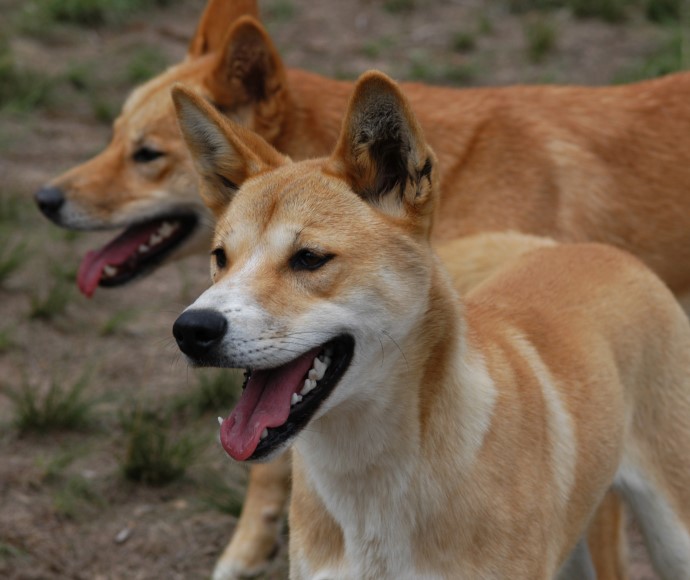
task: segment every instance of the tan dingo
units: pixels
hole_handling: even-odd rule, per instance
[[[592,572],[585,550],[576,548],[598,504],[611,486],[617,488],[629,502],[643,530],[657,571],[666,579],[690,579],[690,374],[690,324],[667,287],[635,258],[608,246],[565,245],[531,251],[460,302],[429,242],[439,193],[437,163],[403,94],[384,74],[371,72],[358,81],[335,152],[328,158],[292,163],[252,133],[227,121],[200,96],[181,88],[174,92],[180,125],[202,179],[202,197],[218,218],[212,261],[213,286],[179,317],[173,330],[180,347],[194,365],[249,368],[242,399],[220,428],[222,445],[235,460],[256,460],[272,457],[294,443],[290,549],[292,578],[485,578],[550,579],[554,576],[584,578]]]

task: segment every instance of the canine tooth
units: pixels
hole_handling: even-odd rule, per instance
[[[169,236],[175,231],[176,227],[175,225],[171,223],[166,221],[161,225],[158,231],[159,234],[164,237],[168,237]]]
[[[306,379],[304,383],[304,385],[301,391],[301,395],[306,395],[316,387],[316,382],[310,379]]]
[[[145,253],[149,251],[150,247],[145,244],[141,244],[138,249],[139,252],[141,253]]]
[[[292,396],[291,401],[291,405],[294,405],[302,401],[302,396],[296,393],[293,393]]]
[[[318,375],[317,371],[313,368],[309,370],[308,377],[308,378],[312,380],[318,380],[319,377],[316,375]]]
[[[106,265],[103,270],[103,272],[106,276],[111,277],[117,274],[117,268],[114,267],[109,265]]]
[[[316,374],[316,379],[319,380],[323,377],[327,368],[328,364],[318,359],[314,359],[313,369]],[[311,376],[311,370],[309,378],[315,378]]]
[[[155,233],[150,236],[150,237],[149,241],[151,245],[156,245],[163,241],[163,237]]]
[[[265,439],[268,435],[267,427],[266,429],[265,427],[261,434],[260,438],[261,440]]]
[[[218,420],[219,425],[223,426],[222,425],[223,421],[222,416],[221,418],[219,415]]]

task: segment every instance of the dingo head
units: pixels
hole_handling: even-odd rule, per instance
[[[264,458],[284,448],[308,423],[321,417],[338,404],[358,405],[377,396],[376,383],[397,357],[393,343],[404,339],[425,308],[431,277],[429,236],[437,191],[436,161],[398,85],[379,72],[365,73],[355,88],[335,152],[328,158],[293,163],[255,135],[225,119],[191,90],[176,88],[173,95],[181,128],[202,181],[202,198],[217,217],[211,268],[214,285],[179,317],[173,329],[179,345],[194,366],[246,367],[248,373],[242,399],[220,430],[226,452],[238,460]]]
[[[98,286],[118,286],[152,270],[163,263],[207,248],[210,235],[210,218],[197,193],[197,182],[188,153],[177,126],[169,88],[177,81],[195,89],[225,114],[269,139],[279,134],[287,106],[287,87],[282,62],[267,33],[254,18],[257,14],[255,0],[210,0],[202,18],[185,60],[135,90],[127,100],[119,117],[115,122],[113,138],[105,150],[94,158],[60,176],[37,193],[36,200],[41,211],[58,225],[72,229],[91,230],[125,228],[124,232],[102,249],[88,253],[81,265],[78,277],[79,288],[89,297]]]

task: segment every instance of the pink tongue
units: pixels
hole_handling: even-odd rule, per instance
[[[237,461],[244,461],[252,455],[259,443],[261,434],[264,428],[278,427],[286,422],[290,413],[292,394],[300,391],[306,375],[321,348],[316,348],[293,361],[276,369],[253,371],[237,405],[228,418],[224,419],[221,429],[221,443],[228,454]]]
[[[104,269],[107,265],[117,266],[121,265],[131,257],[136,257],[140,245],[148,242],[152,233],[156,232],[160,226],[160,221],[155,221],[128,229],[100,250],[87,252],[80,265],[77,277],[77,283],[80,290],[86,297],[91,297],[99,283]]]

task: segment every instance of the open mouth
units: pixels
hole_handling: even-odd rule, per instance
[[[239,461],[262,459],[295,435],[305,427],[323,402],[328,398],[348,368],[354,352],[354,338],[344,334],[282,366],[272,369],[248,370],[241,398],[234,410],[221,424],[221,442],[228,455]]]
[[[109,287],[122,285],[150,271],[159,264],[194,232],[199,220],[193,213],[159,218],[131,226],[104,247],[87,253],[80,264],[77,280],[80,291],[88,297],[92,296],[97,286]]]

